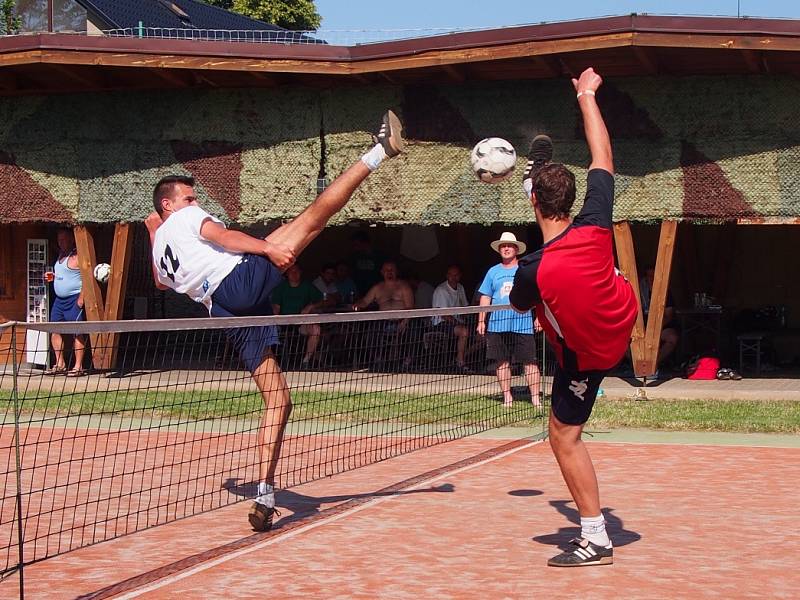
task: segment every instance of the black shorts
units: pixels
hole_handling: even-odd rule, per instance
[[[222,281],[212,296],[211,316],[216,317],[249,316],[264,316],[273,314],[270,293],[283,279],[280,271],[266,257],[255,255],[244,255],[241,261]],[[226,335],[238,352],[247,369],[252,373],[260,366],[270,349],[278,343],[278,332],[276,326],[226,328]]]
[[[573,372],[566,371],[556,362],[553,378],[553,384],[551,402],[553,413],[557,419],[563,423],[571,425],[580,425],[585,423],[591,414],[600,385],[606,374],[606,371],[595,371]]]
[[[531,334],[525,334],[510,332],[486,332],[487,350],[487,356],[490,360],[494,360],[500,362],[518,362],[524,364],[533,364],[537,363],[535,335]]]

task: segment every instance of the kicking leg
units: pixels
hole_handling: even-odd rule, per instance
[[[355,190],[380,163],[384,158],[396,156],[404,150],[401,122],[391,110],[384,115],[382,126],[376,138],[376,144],[370,151],[338,177],[296,218],[280,227],[265,238],[269,241],[289,246],[297,257],[324,228],[332,216],[344,207]]]

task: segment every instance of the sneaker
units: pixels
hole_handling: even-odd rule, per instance
[[[548,566],[563,567],[574,567],[600,565],[613,564],[613,548],[606,548],[595,544],[583,538],[570,539],[570,543],[577,547],[573,550],[568,550],[548,560]]]
[[[403,127],[399,119],[393,111],[389,110],[383,116],[382,123],[377,135],[373,137],[374,142],[382,145],[387,157],[393,157],[403,152],[405,147],[405,142],[402,136]]]
[[[523,182],[528,179],[532,178],[535,173],[545,165],[551,161],[553,156],[553,145],[550,137],[542,134],[535,137],[532,141],[528,155],[528,160],[523,175]]]
[[[277,515],[280,516],[280,512],[277,509],[268,507],[258,502],[254,502],[249,512],[248,519],[250,524],[254,530],[265,532],[271,530],[273,521],[273,515]]]

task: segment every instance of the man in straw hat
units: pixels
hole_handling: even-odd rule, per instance
[[[543,247],[520,261],[510,300],[515,309],[526,312],[533,308],[557,357],[553,383],[549,433],[550,442],[564,478],[580,513],[581,537],[573,540],[571,549],[547,561],[550,566],[586,566],[613,563],[613,549],[601,510],[597,480],[591,459],[581,437],[584,425],[590,416],[600,384],[606,372],[619,362],[627,350],[638,309],[632,286],[615,268],[612,248],[613,164],[610,139],[594,95],[602,83],[601,77],[591,67],[573,81],[591,156],[584,205],[574,220],[569,217],[575,197],[575,176],[562,164],[551,163],[553,145],[547,136],[537,136],[532,143],[528,165],[523,176],[523,186],[531,202],[544,237]]]
[[[540,373],[537,362],[533,320],[530,314],[518,314],[511,310],[503,310],[488,314],[488,328],[486,323],[487,313],[479,313],[478,318],[477,333],[482,336],[486,336],[488,358],[496,362],[496,373],[503,395],[504,406],[509,407],[514,403],[511,389],[511,359],[524,364],[524,372],[534,406],[541,407],[540,392]],[[512,232],[503,232],[500,238],[489,245],[501,255],[501,262],[490,268],[479,288],[481,306],[488,306],[494,304],[508,304],[518,266],[518,255],[524,253],[526,249],[525,243],[517,240]]]

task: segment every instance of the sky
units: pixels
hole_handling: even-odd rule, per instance
[[[323,18],[321,29],[330,30],[368,29],[373,30],[447,28],[467,29],[516,25],[635,13],[645,13],[657,15],[698,15],[737,16],[737,11],[743,16],[800,18],[800,2],[796,0],[646,0],[557,0],[550,2],[529,0],[314,0],[318,11]]]

